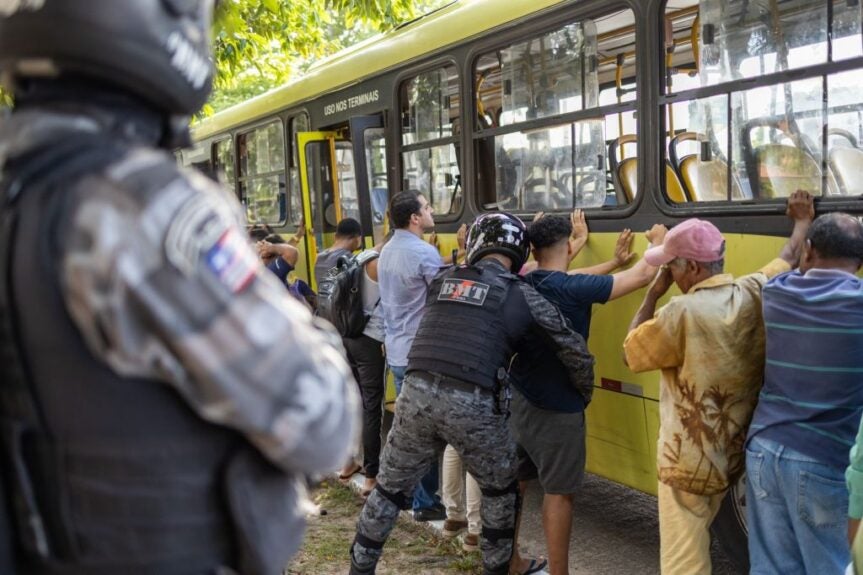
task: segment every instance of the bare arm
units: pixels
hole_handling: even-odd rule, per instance
[[[673,282],[672,276],[670,271],[667,267],[663,267],[659,273],[657,274],[653,283],[647,291],[643,301],[629,325],[628,332],[632,331],[646,321],[654,317],[658,300],[667,292]]]
[[[294,236],[287,240],[287,243],[292,246],[295,247],[304,239],[306,231],[304,220],[305,219],[301,218]]]
[[[275,256],[279,257],[292,267],[295,267],[299,257],[299,251],[294,246],[287,243],[283,244],[273,244],[262,240],[257,243],[258,253],[260,257]]]
[[[786,213],[794,222],[794,227],[791,236],[780,252],[779,257],[788,263],[792,268],[797,267],[808,230],[814,218],[814,199],[808,192],[798,190],[789,197]]]

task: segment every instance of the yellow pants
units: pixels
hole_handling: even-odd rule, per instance
[[[678,490],[659,481],[658,494],[660,534],[661,575],[710,575],[711,569],[709,528],[719,509],[724,493],[712,495],[698,495]]]

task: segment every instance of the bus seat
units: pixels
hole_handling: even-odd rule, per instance
[[[637,193],[637,164],[634,156],[621,160],[623,147],[627,144],[637,144],[637,138],[636,134],[625,134],[611,141],[608,145],[608,156],[609,166],[617,198],[617,205],[622,205],[626,203],[630,203]],[[625,164],[632,164],[625,168]]]
[[[638,192],[637,167],[637,158],[626,158],[618,165],[618,178],[626,203],[631,203]]]
[[[671,163],[667,161],[665,163],[665,176],[666,194],[669,200],[676,203],[684,203],[688,201],[681,183],[676,173],[672,167]]]
[[[681,160],[680,169],[683,176],[683,183],[693,200],[698,202],[711,201],[725,201],[729,198],[727,194],[728,166],[723,160],[715,159],[708,161],[699,161],[698,156],[693,154],[685,157]],[[732,200],[741,200],[745,198],[737,178],[732,175]]]
[[[837,194],[844,196],[854,196],[863,194],[863,151],[856,148],[844,147],[833,147],[828,154],[828,173],[833,176],[838,187]]]
[[[762,198],[784,198],[788,197],[797,190],[804,190],[815,196],[821,196],[821,173],[820,166],[808,153],[797,147],[780,144],[767,144],[756,148],[755,153],[755,164],[757,171],[759,193]]]

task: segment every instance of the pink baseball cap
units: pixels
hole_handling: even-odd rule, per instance
[[[718,229],[710,222],[693,218],[688,219],[673,227],[666,235],[662,245],[650,248],[644,254],[644,258],[650,265],[657,266],[664,265],[678,257],[699,262],[711,262],[721,259],[724,255],[724,238]]]

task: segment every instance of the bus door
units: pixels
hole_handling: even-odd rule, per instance
[[[358,116],[350,119],[349,123],[356,168],[356,178],[357,192],[360,199],[360,222],[364,232],[366,247],[370,247],[381,242],[386,232],[384,228],[388,202],[388,177],[386,155],[386,143],[382,114],[368,116]]]
[[[349,141],[343,140],[338,132],[299,132],[297,136],[300,152],[300,180],[303,202],[303,212],[306,225],[306,260],[310,285],[317,291],[314,269],[317,254],[332,245],[337,224],[344,217],[358,218],[352,148]]]
[[[333,244],[336,226],[341,219],[351,217],[359,221],[365,234],[364,241],[365,247],[370,247],[384,238],[384,218],[388,200],[386,152],[382,116],[365,116],[351,119],[349,127],[352,141],[345,139],[340,132],[302,132],[297,134],[300,157],[300,178],[306,227],[306,254],[310,284],[317,291],[313,270],[317,254]]]

